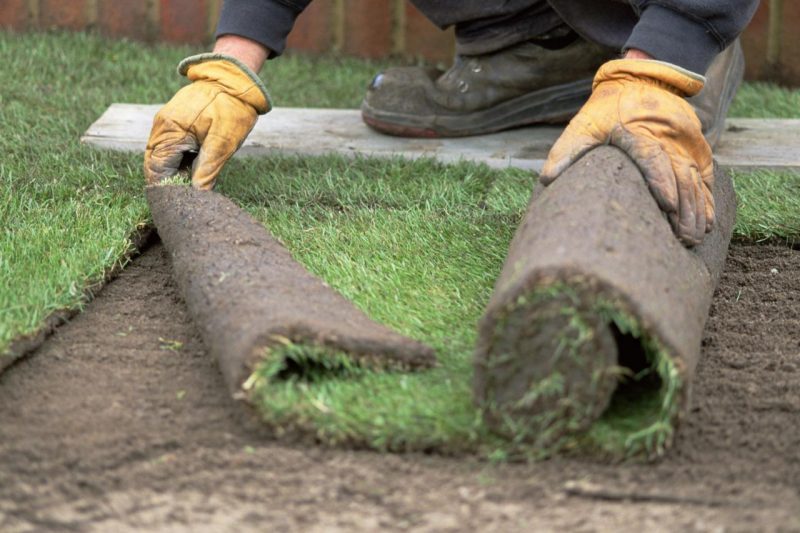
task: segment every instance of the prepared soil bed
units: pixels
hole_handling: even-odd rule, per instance
[[[396,530],[457,531],[471,529],[520,530],[707,530],[800,530],[800,462],[796,459],[800,436],[800,252],[778,246],[733,245],[714,303],[694,384],[692,410],[672,450],[659,463],[602,464],[576,459],[556,459],[534,464],[491,464],[470,456],[451,458],[413,454],[395,455],[327,448],[282,440],[264,430],[254,413],[230,398],[215,360],[208,354],[181,301],[163,248],[156,243],[104,288],[83,313],[57,331],[44,346],[0,375],[0,531],[121,531]]]

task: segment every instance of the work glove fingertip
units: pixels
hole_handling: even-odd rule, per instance
[[[557,177],[561,175],[566,168],[571,164],[571,160],[566,158],[554,159],[548,158],[545,162],[539,177],[541,183],[546,186],[550,185]]]
[[[688,225],[682,218],[682,214],[677,212],[668,214],[668,219],[673,230],[675,236],[685,247],[693,247],[700,243],[700,241],[695,233],[694,225]]]
[[[188,135],[178,140],[166,140],[147,148],[145,153],[144,166],[145,179],[149,185],[153,185],[174,176],[179,172],[180,166],[186,153],[197,150],[198,144],[192,135]]]
[[[705,193],[705,189],[699,173],[695,170],[694,172],[695,178],[695,186],[694,190],[695,198],[695,238],[701,242],[708,231],[707,208],[707,197]]]
[[[542,184],[546,186],[550,185],[559,176],[588,152],[600,144],[596,139],[586,136],[576,136],[570,133],[568,128],[557,141],[551,149],[545,162],[539,177]]]
[[[716,222],[716,205],[715,198],[713,193],[717,169],[716,161],[713,161],[702,173],[702,187],[705,200],[706,232],[710,232],[713,228]]]
[[[221,171],[224,162],[215,161],[211,162],[207,161],[200,161],[199,155],[192,168],[191,182],[193,187],[200,190],[211,190],[215,187],[218,176]]]
[[[177,168],[173,169],[169,165],[165,165],[164,162],[153,157],[151,153],[146,153],[145,159],[143,167],[146,185],[154,185],[172,176],[177,173]]]
[[[203,143],[195,160],[192,166],[192,186],[201,190],[212,190],[216,183],[217,178],[223,167],[238,149],[241,143],[226,137],[217,135],[212,132],[208,136]]]
[[[708,212],[706,214],[706,218],[705,233],[710,233],[714,228],[716,224],[716,219],[715,215],[712,210],[710,216]]]
[[[612,144],[623,150],[634,162],[642,173],[650,191],[661,210],[669,214],[680,212],[680,193],[675,172],[671,158],[662,148],[658,142],[640,134],[635,134],[619,128],[612,136]]]

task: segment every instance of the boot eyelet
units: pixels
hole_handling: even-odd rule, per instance
[[[462,80],[458,82],[458,88],[459,92],[464,93],[466,93],[469,89],[469,85],[466,81]]]
[[[479,73],[482,71],[482,67],[479,63],[475,62],[473,62],[471,66],[471,71],[474,73]]]

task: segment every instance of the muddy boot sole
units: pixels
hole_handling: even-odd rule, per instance
[[[480,111],[460,114],[412,115],[376,109],[364,100],[361,107],[364,122],[377,131],[390,135],[406,137],[460,137],[491,133],[536,124],[566,123],[583,105],[591,94],[592,78],[588,78],[525,94]]]

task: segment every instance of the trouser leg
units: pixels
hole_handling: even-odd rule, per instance
[[[571,35],[572,31],[552,8],[546,0],[515,0],[503,1],[481,0],[410,0],[424,15],[441,28],[455,26],[458,55],[479,55],[494,52],[519,43],[535,39],[561,39]]]

